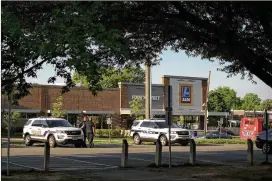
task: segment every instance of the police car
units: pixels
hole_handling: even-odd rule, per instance
[[[158,139],[160,140],[163,146],[164,146],[168,145],[170,138],[169,140],[168,129],[168,125],[166,121],[164,120],[135,120],[133,125],[132,126],[130,135],[133,139],[134,143],[138,145],[142,143],[143,142],[154,142]],[[177,125],[173,124],[171,126],[171,133],[170,135],[171,139],[171,143],[179,143],[183,146],[187,146],[188,145],[191,138],[191,136],[189,130],[180,128]]]
[[[255,143],[257,148],[262,149],[262,151],[265,155],[266,154],[272,153],[272,129],[269,129],[268,132],[268,142],[266,146],[266,131],[264,131],[260,133],[257,135]]]
[[[83,145],[84,135],[81,129],[73,127],[67,120],[61,118],[45,117],[41,117],[37,118],[29,119],[24,126],[23,131],[23,137],[26,146],[31,146],[35,143],[49,141],[50,148],[51,147],[56,147],[58,143],[59,144],[63,145],[68,144],[74,144],[76,148],[77,147],[81,147]]]

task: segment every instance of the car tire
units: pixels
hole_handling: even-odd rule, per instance
[[[159,138],[162,145],[163,146],[167,146],[168,145],[168,141],[166,136],[165,135],[161,135],[160,138]]]
[[[188,146],[189,143],[188,142],[184,142],[179,144],[181,144],[181,146]]]
[[[133,140],[134,144],[139,145],[142,143],[141,139],[139,134],[136,134],[133,136]]]
[[[27,146],[32,146],[33,145],[33,141],[31,141],[31,136],[28,134],[27,134],[24,139],[26,147]]]
[[[48,139],[50,147],[52,148],[56,147],[57,143],[56,145],[55,137],[52,135],[50,135]]]
[[[272,152],[272,145],[271,144],[267,144],[267,143],[263,144],[262,151],[264,154],[268,154]],[[268,145],[266,146],[266,145]],[[267,147],[267,148],[266,148]]]

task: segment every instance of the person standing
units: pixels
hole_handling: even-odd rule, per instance
[[[87,121],[88,117],[86,116],[84,116],[83,119],[82,123],[80,128],[82,129],[84,136],[84,141],[83,139],[84,144],[83,142],[83,147],[87,147],[86,143],[87,133]]]
[[[95,134],[95,127],[93,122],[91,118],[90,121],[86,121],[86,132],[89,144],[89,148],[94,146],[93,141]]]

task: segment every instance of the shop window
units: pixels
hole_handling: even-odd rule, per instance
[[[38,114],[36,113],[26,113],[26,117],[27,119],[36,118],[38,117]]]

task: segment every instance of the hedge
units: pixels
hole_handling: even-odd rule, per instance
[[[102,138],[108,138],[110,133],[111,135],[111,137],[114,138],[120,138],[129,137],[130,130],[129,132],[129,130],[115,129],[109,130],[111,129],[96,129],[96,136]]]
[[[232,139],[195,139],[196,144],[246,144],[247,142],[247,140],[246,139],[234,138]]]

